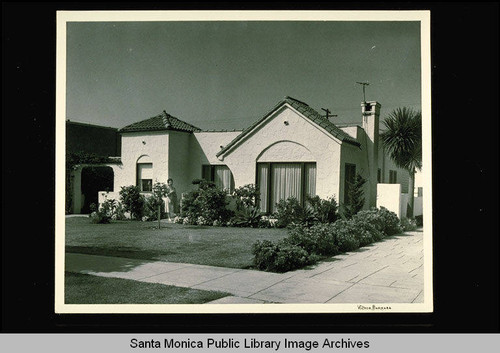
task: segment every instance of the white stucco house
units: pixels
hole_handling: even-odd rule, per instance
[[[360,114],[360,124],[338,126],[302,101],[287,96],[266,113],[257,121],[243,131],[204,131],[165,112],[154,117],[126,126],[119,130],[122,135],[121,164],[109,164],[114,173],[114,189],[106,196],[118,199],[118,192],[122,186],[138,185],[145,194],[151,192],[151,185],[157,181],[165,182],[171,177],[179,195],[195,187],[191,182],[195,179],[204,178],[215,182],[217,186],[230,190],[248,184],[256,184],[261,192],[260,209],[264,212],[272,212],[278,200],[293,196],[303,203],[307,194],[326,198],[332,196],[341,204],[346,200],[348,183],[358,172],[367,180],[365,187],[366,208],[377,206],[377,183],[400,183],[402,192],[408,192],[408,173],[394,166],[379,143],[379,122],[381,105],[376,102],[362,102]]]

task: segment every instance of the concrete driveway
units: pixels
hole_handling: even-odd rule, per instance
[[[247,270],[178,263],[145,261],[141,260],[70,253],[66,254],[66,271],[77,272],[106,277],[113,277],[197,289],[229,292],[234,295],[216,300],[210,303],[384,303],[416,303],[423,302],[423,233],[418,231],[387,238],[382,241],[352,252],[333,257],[310,268],[280,274],[251,270]]]

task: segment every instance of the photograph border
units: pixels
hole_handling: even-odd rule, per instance
[[[284,313],[433,313],[433,298],[432,197],[432,175],[431,102],[431,44],[430,11],[417,11],[57,11],[57,40],[56,44],[57,56],[56,79],[56,193],[55,222],[55,312],[60,314],[67,313],[106,313],[201,314]],[[422,144],[424,192],[423,199],[424,225],[424,303],[357,303],[335,304],[157,304],[91,304],[64,304],[65,235],[65,183],[66,89],[66,23],[71,22],[102,22],[122,21],[419,21],[421,25],[420,35],[421,41],[421,70]],[[373,310],[368,312],[357,309],[359,304],[366,305],[376,304],[382,307],[390,304],[391,310]]]

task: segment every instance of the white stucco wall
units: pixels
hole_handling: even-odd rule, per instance
[[[188,191],[191,187],[191,180],[189,179],[190,167],[190,141],[192,138],[192,133],[173,131],[169,131],[169,150],[167,179],[158,181],[166,183],[168,178],[172,178],[176,190],[179,197],[184,192]]]
[[[315,162],[316,158],[311,152],[311,151],[302,145],[295,142],[289,141],[279,141],[269,146],[261,152],[257,159],[257,162]]]
[[[414,208],[413,212],[414,216],[418,216],[423,214],[423,197],[414,197]]]
[[[225,163],[216,158],[216,154],[221,150],[221,146],[225,146],[242,132],[240,131],[220,131],[218,132],[196,132],[192,134],[189,147],[189,174],[186,176],[190,184],[195,179],[200,179],[202,176],[202,165],[210,164],[213,165],[223,165]],[[191,184],[189,188],[194,188]]]
[[[401,184],[378,184],[377,189],[377,201],[376,208],[384,207],[390,211],[394,212],[400,219],[402,215],[402,203]]]
[[[222,162],[228,166],[233,173],[236,187],[251,183],[255,183],[256,165],[257,160],[261,154],[267,158],[278,158],[276,150],[285,153],[280,157],[280,161],[284,161],[287,156],[287,152],[283,150],[282,146],[294,146],[298,144],[302,148],[294,148],[292,153],[297,154],[294,158],[305,158],[316,163],[317,169],[316,194],[323,198],[334,196],[338,199],[339,187],[340,142],[332,138],[320,128],[303,117],[290,107],[284,106],[249,134],[234,148],[226,152]],[[284,125],[285,120],[289,125]],[[270,147],[275,144],[274,148]]]
[[[379,146],[379,168],[381,169],[383,177],[381,181],[383,183],[389,183],[389,173],[391,169],[397,171],[397,183],[401,184],[403,194],[408,192],[409,179],[409,175],[407,171],[396,166],[395,164],[383,147],[381,143]]]
[[[122,135],[122,165],[118,168],[114,168],[115,175],[114,186],[114,191],[120,191],[122,186],[136,185],[136,165],[137,161],[141,156],[145,155],[149,156],[153,164],[153,182],[158,181],[166,182],[168,178],[169,140],[169,131],[163,131],[161,132],[140,132],[126,133]]]
[[[424,186],[424,179],[423,175],[424,175],[422,170],[417,170],[415,174],[415,192],[417,192],[418,188],[421,187],[423,188]]]
[[[375,206],[375,202],[370,205],[370,188],[372,187],[370,184],[370,171],[366,147],[366,140],[364,137],[364,131],[362,129],[358,135],[361,146],[359,147],[346,143],[342,144],[340,167],[340,176],[342,181],[339,186],[339,195],[338,202],[343,204],[345,191],[345,168],[346,164],[352,164],[356,165],[356,173],[360,174],[366,181],[364,188],[365,203],[363,209],[368,209],[373,206]]]
[[[358,138],[358,133],[361,132],[362,128],[360,126],[356,125],[352,126],[344,126],[339,128],[348,134],[352,137],[356,139]]]
[[[215,155],[221,150],[221,146],[225,146],[240,134],[242,131],[219,131],[217,132],[196,132],[193,134],[195,143],[191,147],[190,153],[192,158],[193,164],[199,162],[200,168],[199,174],[201,178],[201,164],[224,164]]]
[[[215,164],[220,165],[224,163],[217,159],[216,154],[221,148],[235,138],[242,131],[189,133],[174,131],[164,131],[160,132],[145,132],[125,133],[122,137],[122,165],[112,165],[114,172],[114,191],[119,192],[122,186],[136,185],[136,163],[141,156],[148,155],[153,164],[153,182],[157,181],[166,183],[168,178],[172,178],[179,197],[183,193],[193,189],[192,180],[201,177],[202,164]]]

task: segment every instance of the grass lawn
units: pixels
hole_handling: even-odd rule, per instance
[[[131,280],[114,278],[107,278],[89,275],[65,272],[65,303],[68,304],[200,304],[215,300],[231,294],[221,292],[200,290],[150,283],[139,282]]]
[[[287,229],[231,228],[223,227],[193,226],[174,224],[162,224],[162,230],[155,229],[158,223],[152,222],[124,221],[117,221],[110,224],[91,224],[87,217],[71,217],[66,219],[66,252],[80,253],[150,260],[157,260],[236,268],[251,268],[253,260],[251,250],[252,244],[257,240],[278,240],[287,236]]]

